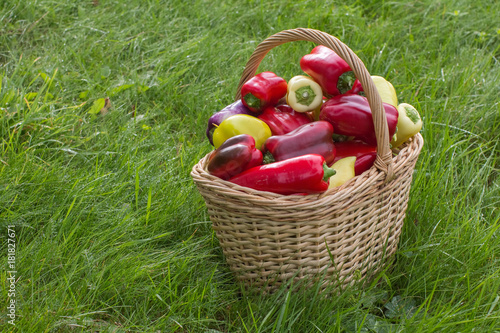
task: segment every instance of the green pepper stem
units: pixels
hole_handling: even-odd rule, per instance
[[[260,99],[255,96],[251,93],[248,93],[243,97],[246,103],[249,107],[256,108],[256,109],[260,108],[261,104],[261,103]]]
[[[295,91],[295,96],[298,104],[309,106],[314,100],[316,96],[313,89],[308,85],[309,86],[304,86],[300,88]]]
[[[263,160],[262,164],[268,164],[276,162],[276,161],[273,155],[268,151],[266,151],[263,156]]]
[[[333,169],[327,166],[326,162],[324,163],[323,164],[323,170],[324,172],[323,181],[328,181],[328,179],[336,174],[336,170]]]
[[[343,94],[347,92],[352,89],[354,82],[356,78],[353,71],[349,71],[344,73],[339,77],[337,84],[337,89],[339,90],[340,94]]]
[[[418,112],[414,107],[408,106],[404,106],[404,109],[407,116],[413,123],[413,124],[417,124],[420,119],[419,113]]]

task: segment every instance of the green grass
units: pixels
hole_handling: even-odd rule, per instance
[[[15,225],[17,245],[16,327],[7,324],[7,252],[2,244],[0,328],[4,332],[479,332],[500,332],[500,67],[500,2],[486,0],[398,2],[360,1],[276,1],[97,1],[5,0],[0,10],[0,240],[7,244],[7,225]],[[272,295],[249,295],[238,286],[225,263],[204,204],[189,175],[192,166],[211,149],[204,135],[207,117],[231,102],[243,67],[258,43],[275,32],[296,27],[312,27],[339,37],[358,54],[372,74],[385,76],[394,84],[400,101],[415,105],[423,116],[425,145],[417,164],[407,213],[396,262],[365,289],[352,288],[332,298],[319,297],[313,290],[292,293],[283,289]],[[285,77],[300,74],[299,58],[311,50],[311,43],[297,42],[273,49],[259,67]],[[105,115],[98,112],[107,96],[113,105]]]

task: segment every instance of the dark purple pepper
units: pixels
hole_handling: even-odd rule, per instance
[[[232,137],[227,140],[210,155],[207,167],[207,171],[211,174],[220,178],[226,180],[248,169],[262,164],[263,158],[262,152],[255,148],[255,141],[253,137],[247,134],[242,134]]]
[[[215,128],[219,126],[221,122],[230,116],[240,114],[255,115],[255,113],[251,111],[242,103],[241,98],[233,103],[225,107],[221,110],[215,113],[209,118],[207,127],[206,131],[206,135],[211,145],[213,145],[213,133]]]

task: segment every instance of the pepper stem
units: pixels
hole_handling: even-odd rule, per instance
[[[347,92],[352,89],[354,82],[356,78],[353,71],[349,71],[344,73],[339,77],[337,84],[337,89],[339,90],[340,94],[343,94]]]
[[[405,111],[407,116],[413,123],[413,124],[417,124],[417,123],[420,119],[419,113],[418,113],[414,107],[406,106],[404,106]]]
[[[269,164],[275,162],[277,162],[276,161],[273,155],[268,151],[266,151],[263,155],[263,160],[262,164]]]
[[[324,172],[323,181],[328,181],[328,179],[336,174],[336,170],[333,169],[327,166],[326,162],[324,163],[323,164],[323,170]]]
[[[314,100],[316,96],[313,89],[308,85],[309,86],[305,86],[301,87],[295,91],[296,100],[298,104],[309,106]]]
[[[245,101],[248,106],[249,107],[258,109],[261,105],[261,103],[260,99],[255,96],[251,93],[248,93],[243,97]]]

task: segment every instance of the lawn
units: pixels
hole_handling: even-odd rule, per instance
[[[3,0],[0,9],[0,237],[2,244],[0,331],[5,332],[492,332],[500,332],[500,20],[500,2],[488,0],[400,1],[320,1],[92,0]],[[422,113],[424,146],[415,169],[406,218],[394,264],[364,288],[354,287],[326,298],[310,290],[291,292],[283,289],[271,295],[248,294],[235,280],[225,262],[203,201],[190,176],[191,167],[212,149],[204,134],[209,115],[232,102],[245,64],[259,42],[279,31],[299,27],[319,29],[339,38],[358,55],[372,75],[384,76],[395,85],[399,100],[413,105]],[[314,44],[294,41],[271,50],[258,70],[270,70],[286,78],[302,73],[298,61]],[[15,244],[15,255],[7,256],[9,243]],[[9,318],[14,300],[15,318]]]

